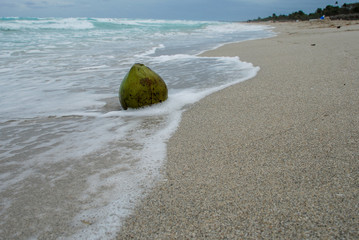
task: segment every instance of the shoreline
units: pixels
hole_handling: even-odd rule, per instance
[[[288,23],[270,23],[280,32],[276,37],[230,44],[205,52],[202,56],[239,56],[241,61],[250,62],[262,68],[254,78],[234,85],[206,97],[192,106],[184,113],[179,127],[168,143],[168,158],[164,168],[164,178],[139,204],[132,215],[126,219],[118,235],[118,239],[156,239],[187,238],[199,239],[244,238],[345,238],[354,239],[359,237],[358,214],[359,191],[357,186],[359,167],[359,110],[357,106],[359,99],[359,50],[357,42],[359,35],[359,24],[346,25],[343,20],[339,29],[336,22],[325,23],[333,26],[312,22]]]

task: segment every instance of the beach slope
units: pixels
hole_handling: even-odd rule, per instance
[[[230,44],[204,54],[206,56],[239,56],[242,61],[250,62],[261,68],[256,77],[213,94],[197,103],[184,113],[180,126],[168,143],[168,159],[163,171],[164,178],[142,201],[121,228],[117,239],[305,239],[359,239],[359,53],[359,25],[354,22],[274,23],[278,36],[273,38]]]

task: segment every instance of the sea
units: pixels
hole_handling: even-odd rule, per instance
[[[242,60],[238,57],[199,57],[204,51],[216,48],[224,44],[271,37],[275,35],[269,26],[244,24],[235,22],[168,20],[111,18],[30,18],[8,17],[0,19],[0,233],[2,239],[114,239],[124,220],[132,211],[140,199],[158,182],[166,180],[163,173],[166,160],[166,144],[179,125],[182,113],[202,98],[222,89],[254,77],[260,68]],[[142,63],[149,67],[163,78],[169,90],[168,101],[139,109],[122,110],[118,94],[121,82],[134,63]]]

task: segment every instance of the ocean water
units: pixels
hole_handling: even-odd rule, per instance
[[[139,198],[158,181],[165,181],[160,170],[166,160],[166,143],[178,126],[183,112],[192,104],[211,93],[255,76],[259,68],[233,57],[198,57],[200,53],[227,43],[274,36],[269,27],[227,22],[179,21],[128,19],[83,18],[0,18],[0,228],[0,235],[5,239],[113,239],[123,220],[131,211]],[[169,88],[169,99],[163,103],[140,109],[122,110],[118,100],[118,90],[122,80],[133,64],[138,62],[147,65],[163,78]]]

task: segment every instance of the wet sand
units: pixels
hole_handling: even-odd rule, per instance
[[[142,201],[121,228],[117,239],[331,239],[359,239],[359,36],[359,22],[324,22],[287,23],[271,23],[279,35],[273,38],[230,44],[203,54],[207,56],[239,56],[242,61],[250,62],[262,69],[255,78],[235,85],[204,98],[184,113],[179,128],[170,140],[168,146],[168,158],[163,170],[164,178]]]

